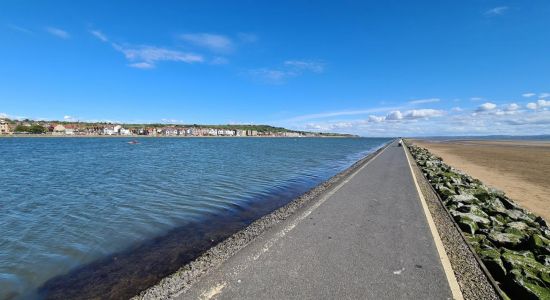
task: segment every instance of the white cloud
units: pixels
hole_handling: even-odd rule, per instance
[[[66,31],[58,28],[52,27],[46,27],[45,30],[49,33],[59,38],[66,39],[70,38],[70,34]]]
[[[73,117],[75,116],[66,115],[62,118],[66,121],[71,121],[69,122],[77,121],[77,118]]]
[[[546,108],[550,107],[550,100],[539,99],[535,104],[535,102],[531,102],[526,105],[526,107],[532,110],[544,109],[548,109]]]
[[[404,118],[411,119],[419,119],[424,118],[437,117],[441,116],[445,113],[444,112],[440,110],[430,109],[420,109],[416,110],[412,110],[408,111],[404,114]]]
[[[433,103],[438,102],[441,100],[438,98],[430,98],[426,99],[421,99],[409,101],[409,103],[414,104],[418,104]]]
[[[399,120],[403,119],[403,117],[402,113],[398,110],[396,111],[391,111],[385,118],[385,120]]]
[[[141,62],[137,63],[131,63],[127,65],[134,68],[143,69],[151,69],[155,67],[155,65],[151,63],[145,62]]]
[[[497,109],[493,109],[488,113],[474,115],[466,111],[443,118],[416,118],[407,117],[416,115],[412,113],[393,111],[386,118],[382,117],[372,116],[365,120],[355,120],[345,121],[341,120],[312,122],[307,124],[307,129],[334,132],[350,133],[371,136],[417,136],[450,135],[482,135],[505,134],[517,135],[534,134],[550,134],[550,110],[531,111],[518,109],[512,112]],[[511,104],[505,106],[511,107]]]
[[[536,95],[537,94],[529,92],[527,93],[522,94],[523,97],[528,98],[532,97]]]
[[[540,95],[539,93],[539,98],[546,98],[550,97],[550,93],[541,93]]]
[[[496,104],[489,102],[487,102],[479,106],[476,110],[478,112],[489,111],[494,109],[498,106]]]
[[[284,61],[282,67],[276,68],[261,68],[257,69],[249,70],[249,75],[266,83],[276,84],[280,84],[284,83],[287,79],[295,77],[302,75],[307,72],[322,73],[324,69],[324,64],[319,62],[296,60],[288,60]]]
[[[460,107],[453,107],[451,110],[454,112],[460,112],[464,110]]]
[[[184,124],[184,121],[182,120],[170,118],[162,118],[161,121],[162,123],[169,124]]]
[[[322,73],[324,70],[324,64],[319,62],[310,61],[294,60],[288,60],[284,62],[284,65],[297,70],[299,71],[306,70],[311,71],[317,73]]]
[[[500,7],[495,7],[486,11],[485,14],[486,15],[491,16],[495,16],[504,14],[509,8],[510,7],[504,6],[498,6]]]
[[[530,109],[534,110],[537,109],[537,104],[532,102],[529,103],[525,106],[529,109]]]
[[[519,105],[515,103],[510,103],[512,104],[505,105],[504,108],[505,111],[515,111],[519,109],[520,107]]]
[[[133,46],[121,45],[113,43],[113,47],[118,51],[124,54],[124,55],[130,62],[131,67],[146,69],[154,68],[157,62],[168,61],[190,63],[197,63],[205,61],[202,56],[197,54],[181,52],[181,51],[158,47],[145,45],[139,46]]]
[[[103,42],[108,42],[108,40],[107,36],[100,31],[98,30],[90,30],[90,33],[97,38]]]
[[[369,115],[368,120],[368,122],[372,122],[379,123],[384,121],[386,117],[382,116]]]
[[[347,116],[362,115],[383,112],[400,109],[400,107],[380,107],[376,108],[368,109],[350,110],[327,112],[303,115],[295,117],[285,120],[285,122],[294,122],[307,120],[327,118],[328,117],[334,117]]]
[[[470,100],[473,101],[482,101],[486,99],[482,97],[481,97],[471,97]]]
[[[234,44],[232,40],[228,37],[223,35],[207,33],[189,33],[180,35],[181,39],[196,46],[206,48],[212,51],[219,52],[231,52],[234,48]]]

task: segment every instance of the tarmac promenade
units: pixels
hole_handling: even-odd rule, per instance
[[[317,200],[267,231],[217,268],[208,273],[188,290],[177,297],[180,299],[452,299],[453,276],[444,267],[446,255],[439,252],[436,243],[439,238],[432,233],[404,149],[394,142],[341,183],[328,191]],[[454,296],[460,298],[460,292],[455,289]]]

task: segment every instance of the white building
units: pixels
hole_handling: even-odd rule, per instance
[[[119,132],[120,132],[120,135],[131,135],[132,133],[129,129],[121,128]]]
[[[10,129],[8,124],[4,119],[0,120],[0,134],[8,134],[10,133]]]
[[[104,127],[103,132],[104,135],[113,135],[117,134],[114,129],[114,127]]]

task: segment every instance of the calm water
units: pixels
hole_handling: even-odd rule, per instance
[[[141,139],[139,145],[131,145],[121,138],[11,138],[0,140],[0,299],[37,297],[36,289],[53,290],[78,285],[92,281],[89,276],[99,276],[104,281],[120,281],[120,277],[107,279],[105,274],[117,273],[122,277],[138,273],[144,278],[151,276],[147,282],[133,284],[140,289],[170,272],[165,266],[184,263],[229,234],[247,225],[254,219],[280,206],[343,169],[385,143],[387,139],[350,138],[334,139],[311,138],[299,139],[239,138]],[[152,260],[145,270],[124,270],[136,260]],[[164,263],[155,260],[171,255],[177,258]],[[160,254],[168,248],[177,252]],[[72,270],[70,275],[51,280]],[[137,292],[131,289],[126,293]]]

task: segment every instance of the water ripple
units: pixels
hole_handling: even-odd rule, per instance
[[[292,198],[342,170],[387,140],[380,139],[143,139],[139,145],[129,145],[125,139],[78,138],[74,139],[52,138],[0,139],[0,183],[0,227],[3,231],[0,237],[0,299],[30,297],[26,292],[34,290],[52,278],[88,264],[97,265],[96,261],[122,251],[130,253],[132,249],[169,233],[171,239],[188,243],[190,247],[208,247],[213,240],[222,239],[223,235],[214,232],[215,226],[238,230],[256,218],[284,204]],[[192,258],[192,254],[178,256],[177,263]],[[200,225],[203,220],[214,220],[213,224]],[[152,243],[150,249],[160,246]]]

